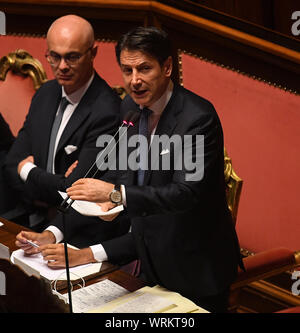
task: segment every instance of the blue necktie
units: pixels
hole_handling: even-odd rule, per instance
[[[48,155],[47,166],[46,170],[50,173],[53,173],[54,152],[55,143],[58,131],[62,120],[63,114],[66,108],[70,102],[65,98],[67,97],[63,97],[60,104],[59,110],[57,114],[53,123],[50,139],[49,146]]]
[[[137,185],[142,186],[144,181],[145,169],[148,169],[147,168],[148,148],[146,151],[142,151],[140,148],[139,153],[139,167],[137,175]],[[148,143],[149,130],[148,132],[148,118],[151,112],[151,110],[145,108],[141,110],[141,114],[139,122],[139,135],[142,136],[146,137]]]

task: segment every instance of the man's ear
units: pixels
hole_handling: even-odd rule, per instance
[[[94,58],[96,57],[98,49],[98,45],[94,44],[92,50],[91,51],[93,59]]]
[[[167,77],[171,77],[173,65],[172,57],[170,55],[165,62],[163,66],[165,72],[165,76]]]

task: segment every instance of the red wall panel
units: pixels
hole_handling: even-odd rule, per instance
[[[221,67],[189,55],[182,54],[183,85],[213,103],[220,117],[223,126],[225,145],[232,160],[234,169],[244,182],[240,202],[237,220],[237,229],[242,247],[256,252],[278,246],[284,246],[293,250],[300,250],[299,236],[300,232],[300,209],[299,200],[300,178],[298,174],[300,167],[300,97],[233,71]]]

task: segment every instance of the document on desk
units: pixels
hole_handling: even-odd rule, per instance
[[[20,249],[13,252],[11,256],[11,261],[19,265],[26,271],[28,271],[28,267],[34,271],[38,272],[40,276],[50,281],[57,280],[66,280],[66,269],[57,269],[51,268],[47,265],[47,261],[45,261],[40,253],[33,255],[26,255],[22,249]],[[70,280],[76,280],[81,277],[83,277],[99,272],[101,268],[102,263],[97,263],[91,264],[82,265],[70,268]]]
[[[206,313],[206,310],[198,307],[195,303],[180,295],[179,293],[173,292],[159,286],[152,287],[154,288],[146,287],[142,288],[134,292],[114,300],[109,303],[89,311],[95,313],[190,313],[194,312],[201,313]]]
[[[113,282],[107,279],[102,281],[98,282],[86,287],[78,289],[72,292],[72,304],[74,313],[80,313],[87,312],[92,309],[96,308],[105,304],[115,299],[130,293],[128,290]]]
[[[3,224],[2,221],[1,223],[0,221],[0,228]]]

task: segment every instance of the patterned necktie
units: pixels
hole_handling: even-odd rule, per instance
[[[63,114],[66,108],[70,102],[65,98],[67,97],[63,97],[60,104],[59,110],[57,114],[53,123],[50,139],[48,155],[47,166],[47,172],[53,173],[54,153],[55,144],[58,131],[62,120]]]
[[[139,154],[139,167],[137,175],[137,185],[142,186],[144,181],[145,169],[146,171],[148,165],[147,161],[148,157],[148,149],[144,150],[142,150],[140,145]],[[139,135],[142,136],[146,137],[148,143],[149,130],[148,132],[148,120],[149,116],[152,111],[146,108],[141,109],[141,114],[139,122]]]

